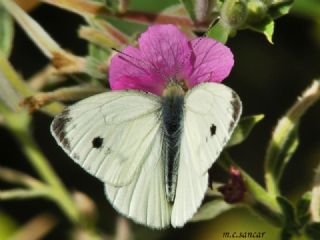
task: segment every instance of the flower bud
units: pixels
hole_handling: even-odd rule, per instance
[[[221,9],[221,19],[231,27],[235,29],[242,26],[246,21],[248,13],[247,5],[245,0],[226,0],[223,5]]]
[[[228,183],[223,186],[219,187],[218,189],[223,195],[226,202],[231,204],[234,203],[242,202],[244,199],[245,194],[247,191],[244,181],[239,170],[231,165],[229,172],[230,176]]]
[[[268,4],[266,1],[256,0],[250,0],[247,5],[248,11],[248,22],[258,22],[265,18],[268,8]]]

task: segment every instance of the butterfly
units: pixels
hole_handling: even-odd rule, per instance
[[[238,121],[242,111],[242,105],[239,96],[230,88],[220,83],[209,82],[198,84],[185,93],[180,85],[173,81],[168,84],[162,97],[151,93],[135,90],[122,90],[106,92],[84,99],[67,108],[53,119],[51,131],[57,142],[72,159],[87,171],[99,179],[104,183],[106,196],[117,211],[139,223],[158,229],[170,226],[181,227],[193,216],[201,204],[208,186],[208,170],[217,159],[231,135]]]

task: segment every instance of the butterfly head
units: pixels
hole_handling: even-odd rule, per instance
[[[174,96],[184,96],[186,92],[189,89],[186,86],[184,81],[170,80],[169,80],[166,86],[163,91],[162,96],[164,97],[176,95]]]

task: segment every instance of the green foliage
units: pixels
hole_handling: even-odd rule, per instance
[[[302,96],[288,111],[279,121],[274,131],[271,139],[268,145],[267,151],[265,159],[265,174],[267,187],[270,193],[276,195],[280,194],[279,188],[278,186],[283,173],[285,167],[298,147],[299,140],[297,135],[300,119],[309,108],[312,105],[319,100],[320,96],[320,81],[316,80],[302,95]]]
[[[300,225],[300,226],[304,226],[310,219],[310,206],[312,195],[312,193],[310,192],[306,192],[297,203],[296,209],[297,213],[297,218]]]
[[[253,30],[264,34],[267,39],[270,43],[273,43],[273,41],[274,25],[275,24],[272,18],[266,18],[262,20],[261,21],[256,23],[253,23],[248,27]]]
[[[14,26],[12,17],[10,15],[0,4],[0,50],[2,52],[7,56],[9,56],[11,51],[13,38],[14,32]]]
[[[305,231],[308,237],[312,240],[319,240],[320,238],[320,223],[318,222],[313,222],[315,223],[311,223],[306,226]]]
[[[224,2],[221,8],[221,17],[220,24],[215,25],[208,35],[209,36],[222,42],[226,42],[229,36],[233,36],[237,31],[244,29],[250,29],[264,34],[269,42],[273,43],[272,39],[274,30],[274,20],[282,16],[287,14],[292,6],[293,2],[292,0],[277,2],[268,1],[252,0],[247,1],[235,0],[229,0]]]
[[[180,1],[184,6],[188,13],[190,17],[193,21],[196,21],[195,11],[194,4],[194,0],[180,0]]]
[[[264,116],[263,114],[258,114],[260,115],[255,115],[243,117],[240,120],[231,137],[227,145],[227,147],[229,147],[240,144],[241,143],[248,137],[252,130],[256,125],[258,123],[262,120],[263,120]]]
[[[208,30],[206,34],[207,36],[216,40],[222,43],[226,43],[230,34],[232,30],[230,26],[226,24],[222,21],[220,21],[213,26],[213,27]]]
[[[275,3],[271,5],[269,10],[268,12],[270,17],[274,19],[280,18],[281,17],[289,13],[290,10],[294,2],[294,0],[286,0],[282,1],[275,1]]]
[[[283,213],[285,217],[285,222],[283,228],[281,238],[282,236],[282,240],[292,239],[291,238],[291,236],[295,235],[293,234],[298,234],[298,225],[296,217],[295,210],[293,206],[289,201],[288,199],[279,196],[278,198],[277,196],[277,200],[282,209]]]
[[[267,177],[271,176],[275,180],[275,184],[278,185],[283,172],[286,165],[294,153],[298,146],[299,141],[297,136],[298,122],[292,122],[290,118],[285,117],[280,120],[274,132],[271,140],[268,146],[265,162],[265,166]],[[276,193],[279,191],[276,187],[271,185],[269,180],[269,191]]]

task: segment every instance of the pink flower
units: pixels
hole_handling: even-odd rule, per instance
[[[229,48],[225,46],[221,43],[206,37],[196,38],[190,41],[186,37],[175,25],[152,25],[141,36],[138,41],[139,48],[129,46],[123,50],[123,54],[117,54],[112,60],[110,67],[109,78],[111,89],[115,90],[132,89],[147,91],[158,95],[162,95],[164,89],[169,81],[176,81],[186,88],[192,88],[193,86],[203,82],[220,82],[229,75],[234,62],[232,53]]]

